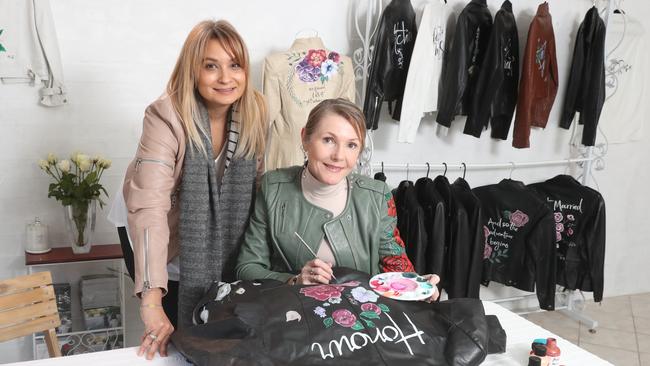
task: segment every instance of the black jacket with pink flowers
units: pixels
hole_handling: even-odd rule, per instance
[[[526,291],[536,291],[541,309],[554,310],[556,275],[556,256],[555,227],[552,212],[536,194],[519,181],[504,179],[500,183],[475,188],[472,190],[481,202],[483,217],[483,227],[485,239],[483,266],[483,284],[487,285],[491,280]]]
[[[310,286],[291,286],[275,280],[239,281],[231,284],[215,283],[195,308],[194,319],[197,324],[174,332],[172,342],[181,353],[196,365],[257,365],[261,366],[282,365],[333,365],[337,366],[358,365],[445,365],[464,366],[479,365],[489,353],[505,351],[505,333],[494,316],[485,316],[481,301],[477,299],[456,299],[431,304],[421,301],[399,301],[378,295],[371,288],[369,274],[335,266],[336,283]]]
[[[555,232],[555,240],[557,244],[557,284],[573,290],[593,291],[594,300],[599,303],[603,298],[604,276],[605,236],[605,204],[602,195],[590,187],[584,186],[569,175],[559,175],[544,182],[529,185],[548,206],[554,212]]]

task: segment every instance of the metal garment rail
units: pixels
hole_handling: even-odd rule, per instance
[[[512,169],[511,171],[517,168],[528,168],[550,166],[557,166],[584,163],[583,170],[583,184],[585,184],[585,178],[591,167],[591,162],[597,158],[593,156],[585,158],[579,158],[541,161],[525,162],[489,163],[446,163],[434,164],[428,163],[420,164],[402,163],[398,164],[392,163],[375,162],[371,166],[376,169],[407,171],[407,177],[410,170],[419,171],[426,170],[427,172],[431,170],[436,171],[456,168],[463,170],[463,174],[467,170],[481,170]],[[598,322],[583,313],[584,306],[578,306],[576,301],[581,299],[584,303],[584,296],[577,296],[574,290],[562,290],[558,289],[556,292],[556,298],[561,297],[565,297],[566,305],[556,306],[556,309],[567,316],[586,325],[591,333],[595,333]],[[534,294],[506,298],[489,300],[496,303],[510,302],[526,300],[537,296]],[[529,312],[529,311],[520,312],[520,314]]]
[[[527,162],[488,163],[467,163],[463,162],[455,163],[433,163],[427,162],[423,163],[393,163],[375,162],[372,164],[373,170],[377,169],[400,170],[412,170],[416,171],[429,169],[434,171],[454,168],[472,170],[485,170],[527,168],[533,167],[552,166],[566,165],[584,163],[594,161],[594,157],[586,158],[574,158],[554,160]]]

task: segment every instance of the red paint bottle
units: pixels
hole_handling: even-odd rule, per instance
[[[561,353],[560,349],[557,345],[557,342],[555,338],[547,338],[547,346],[546,344],[547,351],[547,355],[550,359],[550,366],[559,366],[560,364],[560,357]]]

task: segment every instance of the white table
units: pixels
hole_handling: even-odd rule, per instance
[[[502,354],[489,355],[482,365],[489,366],[517,366],[526,365],[531,342],[536,338],[555,337],[562,353],[561,364],[568,366],[580,366],[584,365],[595,366],[605,365],[612,366],[612,364],[584,350],[564,339],[510,311],[501,306],[484,300],[485,314],[496,314],[507,335],[507,352]],[[131,366],[141,365],[152,366],[185,366],[189,365],[177,351],[171,348],[169,357],[163,358],[158,356],[151,361],[136,356],[137,347],[128,348],[56,358],[15,363],[10,365],[31,366],[53,366],[57,365],[100,366],[126,365]]]

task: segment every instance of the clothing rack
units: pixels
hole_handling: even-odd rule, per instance
[[[372,133],[368,133],[370,147],[365,148],[363,154],[363,162],[360,166],[360,170],[364,172],[369,168],[371,177],[374,169],[406,171],[408,175],[411,170],[421,171],[426,169],[427,173],[432,170],[438,171],[456,168],[463,170],[463,176],[467,169],[478,170],[511,169],[510,175],[515,168],[525,168],[577,164],[581,164],[582,169],[581,184],[587,185],[594,161],[602,160],[602,156],[595,156],[593,146],[586,147],[581,154],[583,158],[531,162],[483,163],[450,163],[432,164],[428,162],[421,164],[413,164],[407,163],[399,164],[371,163],[373,154]],[[357,34],[361,40],[361,47],[355,50],[353,59],[354,63],[356,80],[362,82],[361,100],[364,100],[364,96],[371,57],[370,41],[377,27],[379,15],[382,11],[381,6],[381,0],[365,0],[358,3],[355,9],[354,17]],[[563,313],[571,318],[588,326],[590,332],[595,333],[598,322],[585,315],[580,307],[576,306],[575,291],[569,289],[566,308],[558,309]],[[612,0],[606,0],[604,19],[606,29],[608,29],[609,15],[613,12]],[[359,23],[362,17],[359,10],[365,2],[365,33],[360,30]],[[494,302],[517,301],[534,295],[523,296],[502,299],[498,299]],[[598,6],[594,0],[592,6]],[[560,294],[567,295],[564,291]],[[607,55],[607,48],[604,53]]]
[[[417,171],[424,170],[431,170],[435,171],[455,168],[463,170],[480,170],[511,169],[536,167],[565,165],[585,163],[585,170],[587,170],[587,165],[596,159],[593,156],[584,158],[570,158],[566,159],[528,162],[520,162],[494,163],[467,163],[463,162],[457,163],[449,163],[445,162],[437,164],[433,164],[428,162],[411,164],[413,163],[390,163],[376,162],[372,164],[372,169],[383,169],[403,171],[406,170],[407,172],[411,170]]]
[[[393,163],[388,164],[381,162],[376,162],[371,165],[372,168],[377,169],[397,171],[406,171],[408,176],[409,171],[429,171],[448,171],[448,169],[460,169],[465,174],[466,170],[486,170],[511,169],[510,173],[517,168],[528,168],[550,166],[558,166],[576,164],[583,164],[583,175],[582,180],[584,185],[589,174],[588,173],[592,162],[600,157],[591,156],[584,158],[571,158],[556,160],[525,162],[489,163],[448,163],[444,162],[439,164],[426,163],[422,164],[401,163],[397,164]],[[556,290],[556,298],[559,296],[565,298],[566,305],[556,306],[556,310],[577,321],[586,325],[591,333],[595,333],[598,322],[583,313],[583,306],[578,305],[579,302],[584,302],[584,296],[575,294],[575,290],[561,291]],[[511,302],[525,300],[537,296],[534,294],[533,294],[490,300],[496,303]],[[530,311],[519,312],[519,314],[527,313]]]

